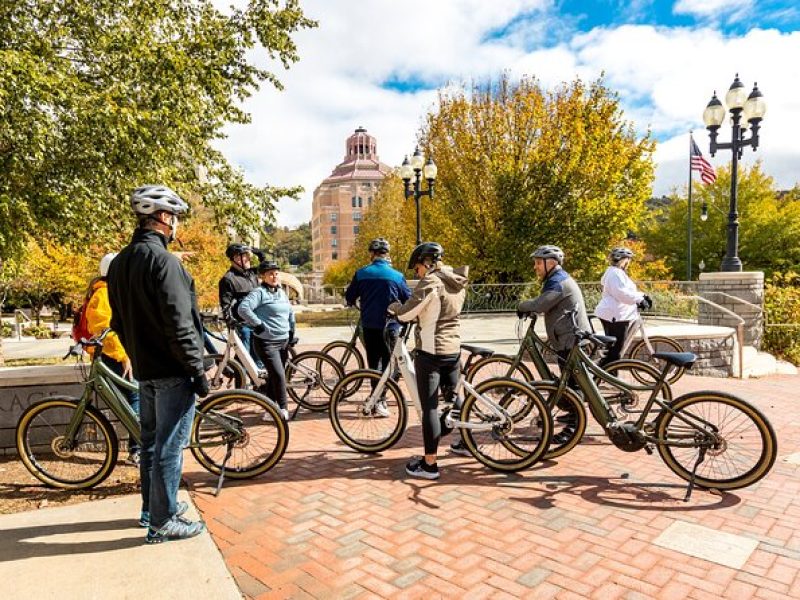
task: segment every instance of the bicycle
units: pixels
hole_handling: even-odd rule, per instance
[[[777,456],[777,441],[774,430],[765,416],[746,401],[724,392],[702,391],[690,392],[672,400],[667,377],[672,366],[689,370],[697,358],[695,354],[666,352],[653,354],[664,364],[653,385],[635,386],[612,376],[594,363],[584,349],[587,342],[601,346],[615,343],[613,338],[579,330],[576,324],[576,336],[579,341],[571,350],[559,380],[546,382],[550,392],[546,400],[549,406],[556,405],[568,389],[567,382],[571,373],[593,416],[613,444],[624,451],[633,452],[643,449],[649,454],[656,448],[667,467],[688,483],[685,501],[689,500],[694,486],[708,489],[735,490],[754,484],[769,472]],[[619,415],[598,388],[598,383],[649,391],[649,396],[640,410],[623,407]],[[585,429],[585,411],[579,413],[575,439],[563,453],[574,447]],[[660,411],[651,418],[651,410],[657,405]],[[627,415],[637,416],[634,420],[628,420]]]
[[[636,319],[629,322],[626,333],[626,338],[620,353],[621,357],[642,361],[650,364],[655,367],[661,367],[659,361],[653,356],[660,352],[684,352],[683,348],[679,342],[667,336],[648,336],[642,316],[638,313]],[[672,365],[667,380],[669,384],[675,384],[683,375],[686,369]],[[591,320],[600,318],[592,313],[589,317],[593,332],[595,329]],[[634,337],[638,332],[638,340]],[[642,379],[643,384],[649,382]]]
[[[50,396],[28,407],[21,415],[16,428],[15,437],[18,454],[24,465],[32,475],[48,486],[72,490],[87,489],[98,485],[110,475],[117,461],[119,445],[117,431],[99,406],[101,400],[132,439],[141,442],[141,431],[138,419],[119,389],[137,390],[138,384],[117,376],[100,359],[104,338],[111,329],[107,329],[98,336],[89,340],[83,339],[72,347],[65,357],[80,356],[83,348],[95,348],[89,369],[84,374],[85,387],[80,398],[63,395]],[[198,402],[190,433],[189,449],[200,464],[211,473],[219,476],[215,492],[218,496],[225,477],[236,479],[248,479],[269,471],[280,461],[288,446],[289,430],[276,404],[262,394],[247,390],[224,390],[212,394]]]
[[[458,427],[466,447],[475,458],[490,469],[506,472],[515,472],[533,465],[546,452],[552,433],[552,418],[539,393],[523,382],[508,378],[493,379],[473,387],[461,373],[452,395],[455,401],[446,403],[440,415],[443,435]],[[359,452],[374,453],[386,450],[399,441],[408,424],[408,408],[405,394],[390,375],[398,371],[406,387],[411,402],[420,416],[421,410],[413,361],[405,345],[411,328],[406,324],[393,346],[390,363],[383,372],[368,369],[354,371],[344,376],[331,393],[329,414],[334,431],[343,443]],[[519,403],[532,418],[523,425],[515,422],[508,409]],[[375,409],[379,401],[384,402],[389,416],[380,416]],[[497,456],[490,455],[491,450],[497,452]]]
[[[285,369],[288,396],[298,405],[290,419],[295,419],[301,407],[314,412],[322,412],[328,408],[330,394],[334,386],[343,376],[342,368],[333,359],[319,351],[308,351],[296,354],[290,343],[289,354]],[[209,356],[214,359],[216,368],[209,378],[211,389],[219,389],[224,385],[228,376],[228,384],[238,388],[244,388],[250,384],[257,390],[263,389],[267,376],[265,371],[258,369],[251,355],[245,347],[233,326],[229,325],[226,337],[207,332],[215,338],[226,343],[222,353]],[[234,374],[230,377],[225,374],[230,371]]]
[[[365,360],[364,355],[358,347],[357,342],[362,338],[362,328],[360,316],[356,322],[351,339],[347,342],[339,340],[331,342],[322,347],[321,352],[336,360],[345,373],[354,370],[363,369],[365,365]]]

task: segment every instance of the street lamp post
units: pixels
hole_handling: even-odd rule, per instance
[[[416,208],[416,245],[422,244],[421,233],[421,216],[420,201],[421,197],[427,196],[433,200],[434,192],[434,184],[438,169],[431,157],[426,161],[417,146],[410,160],[407,155],[401,165],[400,174],[404,184],[405,199],[414,196]],[[427,190],[421,190],[421,180],[423,176],[427,183]],[[413,189],[411,184],[413,179]]]
[[[731,141],[726,143],[717,141],[718,131],[724,120],[726,111],[715,92],[703,113],[704,123],[709,131],[710,141],[710,155],[714,156],[718,149],[728,149],[732,150],[730,205],[728,216],[726,253],[721,265],[721,271],[742,271],[742,263],[738,256],[738,233],[737,188],[738,161],[742,156],[743,148],[750,145],[754,151],[758,148],[760,123],[766,111],[766,105],[761,92],[755,83],[750,95],[746,97],[746,91],[737,74],[725,97],[727,106],[731,117],[732,130]],[[744,137],[749,126],[752,132],[749,138]]]

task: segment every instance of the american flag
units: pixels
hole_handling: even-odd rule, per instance
[[[700,174],[701,181],[705,184],[712,184],[716,179],[716,174],[714,169],[710,163],[703,157],[698,147],[693,138],[691,138],[691,149],[690,156],[691,170],[698,171]]]

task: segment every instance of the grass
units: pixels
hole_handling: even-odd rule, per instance
[[[15,358],[5,359],[5,360],[2,366],[9,367],[32,366],[50,365],[57,364],[61,364],[64,360],[60,357],[45,357],[41,358]]]

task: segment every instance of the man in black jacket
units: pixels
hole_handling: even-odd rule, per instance
[[[141,456],[140,468],[143,501],[140,525],[148,527],[147,544],[192,537],[204,531],[203,522],[192,522],[180,517],[189,506],[176,500],[182,470],[182,451],[187,442],[195,407],[196,396],[205,397],[209,391],[203,363],[202,324],[197,306],[193,280],[176,257],[168,252],[167,246],[175,237],[179,217],[189,206],[172,190],[163,186],[146,185],[136,189],[131,196],[131,204],[139,222],[131,243],[122,250],[112,263],[108,273],[109,299],[112,311],[111,327],[116,331],[131,360],[133,374],[140,384]]]
[[[235,328],[243,344],[249,351],[259,370],[264,369],[263,362],[255,351],[252,338],[252,328],[247,325],[239,319],[237,309],[240,302],[249,292],[258,287],[260,283],[256,268],[251,265],[250,253],[255,254],[262,263],[265,259],[264,251],[239,243],[231,243],[226,250],[226,256],[231,262],[231,266],[219,281],[218,286],[221,314],[229,326]]]

